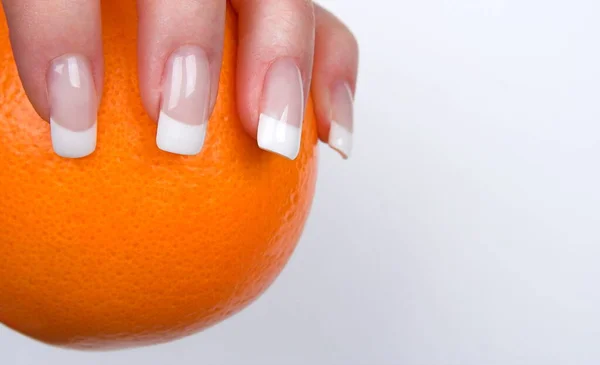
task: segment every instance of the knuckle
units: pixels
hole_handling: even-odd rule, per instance
[[[351,31],[346,27],[344,27],[345,32],[343,32],[343,36],[346,46],[349,50],[351,52],[355,55],[358,55],[359,51],[359,45],[357,39]]]
[[[357,39],[348,27],[343,24],[339,23],[338,27],[331,31],[329,44],[339,47],[344,49],[347,54],[351,54],[354,56],[358,55],[359,51],[359,45]]]

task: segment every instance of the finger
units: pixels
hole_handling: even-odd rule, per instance
[[[200,152],[204,143],[207,122],[215,104],[218,87],[223,44],[226,0],[138,0],[139,26],[139,77],[142,100],[150,116],[158,121],[156,140],[158,148],[168,152],[184,155],[194,155]]]
[[[333,15],[321,7],[315,6],[316,28],[315,60],[314,65],[312,90],[315,101],[315,110],[317,117],[319,138],[341,154],[345,158],[349,157],[352,149],[353,119],[353,102],[356,84],[358,64],[358,47],[356,39],[344,24]]]
[[[233,0],[232,4],[239,15],[239,26],[240,40],[238,52],[237,79],[237,97],[239,112],[243,125],[252,136],[256,136],[259,147],[284,156],[290,159],[295,159],[299,151],[302,123],[311,79],[314,48],[314,11],[312,1],[304,0]]]
[[[77,158],[91,154],[96,149],[96,135],[97,111],[102,87],[103,61],[101,41],[101,28],[99,0],[44,1],[28,0],[3,0],[3,5],[10,32],[10,39],[18,71],[25,91],[37,113],[51,125],[51,138],[54,151],[62,157]]]

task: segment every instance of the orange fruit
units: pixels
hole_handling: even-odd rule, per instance
[[[317,132],[311,99],[307,106],[300,155],[293,161],[259,149],[255,140],[244,132],[237,115],[234,93],[237,38],[235,13],[227,9],[225,48],[217,104],[209,124],[204,150],[197,156],[179,156],[160,151],[155,144],[156,123],[145,114],[138,91],[136,63],[136,26],[135,0],[102,1],[105,62],[105,86],[99,114],[98,146],[94,154],[81,160],[62,159],[52,152],[49,127],[34,111],[23,90],[12,56],[4,14],[0,14],[0,68],[0,304],[0,322],[25,335],[51,345],[85,349],[105,349],[147,345],[174,340],[214,325],[246,307],[269,287],[284,267],[299,240],[313,200],[317,170]]]

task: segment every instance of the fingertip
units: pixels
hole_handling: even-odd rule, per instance
[[[73,0],[68,7],[56,2],[43,2],[32,0],[4,0],[3,7],[10,31],[9,36],[17,69],[26,95],[37,114],[51,126],[50,136],[54,152],[61,157],[70,158],[86,157],[96,149],[96,134],[97,110],[102,96],[104,64],[102,50],[100,8],[98,0]]]
[[[311,84],[314,55],[314,14],[312,2],[304,0],[283,0],[275,2],[253,0],[249,1],[232,1],[239,15],[239,34],[236,89],[237,108],[243,128],[253,138],[257,140],[258,148],[281,155],[293,160],[297,157],[305,108]]]
[[[317,127],[319,139],[341,155],[345,159],[350,157],[353,146],[354,122],[354,98],[356,86],[358,63],[358,43],[355,37],[345,25],[331,13],[316,5],[316,29],[315,60],[312,89],[315,100],[315,111],[317,119]]]
[[[216,102],[219,82],[223,47],[226,2],[209,0],[183,0],[175,7],[165,0],[138,0],[138,6],[140,18],[138,36],[139,58],[138,56],[140,90],[143,104],[149,116],[157,122],[156,143],[158,148],[166,152],[183,155],[196,155],[202,151],[205,131]]]

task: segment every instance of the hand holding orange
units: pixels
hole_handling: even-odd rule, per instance
[[[229,7],[227,11],[222,65],[214,108],[208,123],[202,153],[191,155],[168,153],[156,147],[157,123],[147,114],[139,94],[137,72],[136,22],[122,20],[135,18],[135,2],[103,1],[102,15],[105,66],[103,92],[98,112],[97,148],[83,159],[64,159],[53,152],[50,127],[31,105],[11,53],[7,24],[0,21],[0,47],[4,52],[0,89],[0,164],[0,323],[33,338],[53,345],[93,349],[145,345],[173,340],[202,330],[238,312],[259,296],[277,277],[296,246],[311,208],[317,172],[317,142],[326,125],[318,120],[312,97],[307,99],[297,157],[291,160],[259,148],[241,121],[236,104],[236,66],[239,44],[237,16]]]

